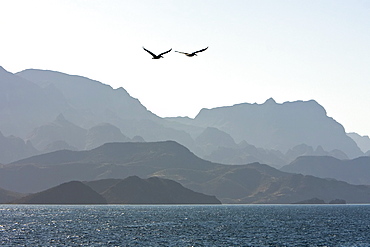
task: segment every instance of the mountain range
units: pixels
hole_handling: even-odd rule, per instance
[[[368,202],[367,186],[359,186],[370,183],[364,175],[370,163],[366,156],[370,156],[370,138],[353,133],[346,133],[342,125],[327,115],[324,107],[314,100],[277,103],[271,98],[262,104],[245,103],[201,110],[195,118],[182,117],[162,118],[149,111],[123,88],[114,89],[110,86],[88,78],[53,71],[30,69],[13,74],[0,67],[0,164],[0,185],[6,192],[35,193],[71,181],[89,181],[112,178],[121,179],[131,176],[169,178],[194,191],[217,196],[223,203],[292,203],[316,198],[327,201],[339,199],[349,202]],[[362,165],[352,165],[362,159]],[[352,185],[337,180],[357,184]],[[302,174],[291,174],[286,171]]]
[[[172,118],[173,121],[194,125],[200,127],[214,127],[231,135],[232,138],[238,142],[242,141],[246,141],[256,146],[285,152],[296,145],[305,144],[315,148],[319,146],[328,151],[337,150],[341,150],[350,157],[357,157],[363,154],[354,141],[346,135],[345,131],[342,125],[326,115],[326,110],[314,100],[306,101],[286,102],[282,104],[278,104],[271,98],[262,104],[253,104],[245,103],[232,106],[222,107],[211,109],[202,109],[194,119],[176,118]]]
[[[46,190],[25,196],[19,196],[19,198],[14,200],[8,200],[7,202],[15,204],[218,204],[222,203],[217,198],[192,191],[184,187],[180,184],[172,180],[154,177],[146,179],[142,179],[136,176],[131,176],[124,179],[106,179],[86,182],[74,181],[67,182]]]
[[[338,199],[343,200],[349,203],[370,203],[370,186],[360,185],[354,185],[332,179],[325,179],[312,176],[283,172],[264,164],[254,163],[243,165],[227,165],[210,162],[197,157],[185,147],[173,141],[166,142],[126,143],[108,143],[89,151],[73,151],[63,150],[35,156],[0,167],[0,187],[7,190],[28,193],[33,193],[47,189],[69,181],[91,181],[105,179],[122,179],[131,176],[137,176],[145,178],[152,177],[171,179],[196,192],[215,196],[223,203],[293,203],[314,198],[318,198],[327,202]]]
[[[297,173],[305,175],[310,175],[323,178],[330,178],[338,180],[347,182],[351,184],[355,184],[359,185],[364,184],[370,184],[370,157],[368,156],[359,157],[354,159],[341,160],[330,156],[303,156],[299,157],[288,165],[284,166],[280,170],[287,172]]]
[[[369,156],[370,156],[370,140],[369,136],[360,136],[359,134],[355,133],[350,133],[346,134],[353,139],[357,144],[360,149]]]
[[[278,103],[271,99],[262,104],[252,104],[246,103],[211,109],[202,109],[194,119],[181,117],[171,118],[161,118],[149,111],[136,99],[131,97],[124,88],[115,89],[102,83],[85,77],[70,75],[53,71],[30,69],[13,74],[0,67],[0,131],[5,138],[21,138],[28,146],[30,150],[20,151],[9,157],[0,154],[0,163],[8,163],[37,154],[63,149],[76,150],[88,150],[107,142],[124,141],[158,141],[173,140],[185,146],[197,155],[219,163],[236,164],[245,164],[251,162],[260,162],[279,168],[290,163],[296,158],[303,155],[329,155],[341,159],[361,157],[367,150],[362,151],[351,136],[346,134],[342,125],[326,115],[325,109],[314,100]],[[302,145],[307,145],[306,150],[298,149]],[[360,145],[365,149],[369,146]],[[16,149],[21,150],[20,144]]]

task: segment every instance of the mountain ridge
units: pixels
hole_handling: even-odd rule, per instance
[[[194,119],[175,118],[171,118],[171,121],[203,127],[213,127],[230,134],[233,139],[237,142],[245,140],[252,145],[266,149],[274,149],[284,152],[295,146],[304,143],[315,148],[320,145],[326,150],[331,151],[336,149],[341,150],[346,153],[349,157],[357,157],[363,155],[363,153],[352,139],[346,135],[344,127],[332,118],[327,116],[324,108],[314,100],[306,101],[285,102],[281,104],[276,103],[272,98],[261,104],[256,104],[244,103],[209,109],[202,109]]]
[[[370,172],[370,156],[364,156],[353,159],[343,160],[328,156],[303,156],[298,158],[289,164],[281,168],[280,170],[287,172],[299,173],[305,175],[310,175],[322,178],[330,178],[339,180],[358,185],[365,184],[370,185],[370,179],[368,175]]]
[[[40,191],[64,182],[73,180],[86,181],[101,179],[121,179],[131,176],[137,176],[145,178],[154,176],[173,180],[194,191],[210,195],[214,195],[223,203],[293,203],[316,197],[322,200],[329,201],[337,199],[345,200],[349,203],[363,203],[370,202],[370,186],[353,185],[340,181],[324,179],[306,175],[287,173],[266,165],[255,163],[243,165],[225,165],[204,160],[196,156],[185,147],[173,141],[151,143],[109,143],[89,151],[70,151],[67,155],[61,151],[34,157],[0,167],[0,187],[8,190],[24,192]],[[73,161],[66,159],[66,157],[74,157]],[[58,161],[59,158],[65,159],[58,162],[52,162],[54,160]]]

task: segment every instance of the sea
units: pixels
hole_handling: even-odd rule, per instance
[[[370,205],[0,205],[0,246],[370,246]]]

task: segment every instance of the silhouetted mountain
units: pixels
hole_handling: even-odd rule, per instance
[[[130,140],[133,142],[145,142],[144,138],[140,136],[135,136]]]
[[[0,204],[7,203],[15,200],[24,196],[26,195],[24,194],[15,192],[2,189],[1,187],[0,189]]]
[[[330,156],[339,159],[348,159],[347,155],[341,151],[339,150],[333,150],[329,152],[325,151],[321,146],[318,146],[314,151],[313,147],[309,146],[305,144],[300,144],[288,150],[286,154],[286,159],[287,163],[289,163],[293,161],[297,158],[301,156]]]
[[[347,182],[353,184],[365,184],[370,185],[370,157],[360,157],[355,159],[349,160],[340,160],[333,157],[325,156],[302,156],[304,157],[299,157],[294,161],[288,165],[281,168],[282,171],[289,172],[298,173],[306,175],[312,175],[317,177],[326,178],[331,178]]]
[[[325,204],[325,201],[317,198],[310,198],[312,199],[304,200],[299,202],[293,203],[296,204]]]
[[[315,148],[320,146],[329,151],[337,149],[343,151],[350,157],[357,157],[363,154],[354,141],[347,136],[342,125],[326,115],[326,110],[314,100],[306,101],[286,102],[282,104],[277,104],[273,99],[269,99],[263,104],[251,104],[245,103],[232,106],[213,108],[215,109],[202,109],[196,117],[192,120],[181,118],[171,118],[171,121],[177,121],[184,124],[190,124],[201,127],[214,127],[229,134],[237,143],[244,140],[252,145],[266,149],[274,149],[279,150],[284,153],[291,148],[302,143]]]
[[[310,198],[312,199],[304,200],[299,202],[293,203],[296,204],[325,204],[325,201],[318,198]],[[341,199],[334,199],[329,202],[329,204],[346,204],[346,201]]]
[[[219,147],[211,152],[209,155],[204,155],[203,157],[208,160],[219,163],[226,164],[238,165],[251,163],[256,162],[266,164],[278,169],[294,161],[297,157],[304,156],[329,156],[336,157],[340,159],[349,159],[342,151],[338,150],[333,150],[330,152],[325,151],[321,146],[318,146],[315,151],[312,147],[305,144],[298,145],[289,150],[284,154],[278,150],[273,150],[258,148],[243,141],[236,147]]]
[[[33,146],[31,142],[26,142],[20,138],[18,137],[11,136],[5,137],[0,131],[0,163],[9,163],[17,160],[35,155],[39,153]]]
[[[344,182],[288,173],[277,170],[269,166],[256,163],[245,165],[225,165],[214,163],[198,158],[186,148],[173,141],[166,142],[146,143],[109,143],[89,151],[59,151],[29,158],[4,166],[0,168],[0,187],[13,191],[30,192],[43,190],[64,182],[73,180],[88,181],[110,178],[123,179],[127,177],[136,175],[145,178],[154,176],[173,180],[194,191],[210,195],[214,195],[224,203],[291,203],[309,199],[315,197],[328,201],[340,198],[350,203],[370,203],[370,186],[355,186]]]
[[[114,182],[110,187],[105,190],[102,194],[108,203],[117,204],[219,204],[221,203],[216,197],[207,195],[193,191],[184,187],[180,184],[172,180],[154,177],[151,177],[147,179],[142,179],[136,176],[131,176],[125,179],[117,181],[113,180],[107,180]],[[90,185],[88,181],[87,185]]]
[[[219,148],[220,147],[228,147],[235,148],[238,146],[230,135],[224,132],[212,127],[207,127],[195,140],[196,150],[196,154],[202,157],[208,155]]]
[[[235,142],[232,137],[228,134],[215,128],[211,127],[207,127],[195,140],[197,145],[210,145],[228,147],[235,147],[237,146]]]
[[[80,76],[70,75],[58,72],[45,70],[28,69],[15,74],[19,76],[35,83],[43,88],[52,85],[61,92],[70,104],[80,112],[89,111],[79,117],[68,112],[64,115],[73,122],[84,128],[89,128],[101,123],[106,122],[119,126],[119,119],[157,119],[158,117],[146,109],[138,100],[133,98],[122,88],[114,89],[110,86],[88,78]]]
[[[64,101],[56,100],[39,86],[32,82],[15,75],[7,71],[0,67],[0,130],[5,135],[13,135],[23,138],[34,129],[34,128],[52,120],[61,112],[62,112],[69,107]]]
[[[166,124],[166,120],[160,118],[146,109],[138,100],[130,96],[124,88],[114,89],[108,85],[84,77],[64,74],[59,72],[42,70],[29,69],[16,73],[17,77],[21,77],[33,82],[48,93],[53,92],[53,95],[59,95],[63,97],[70,107],[66,108],[62,111],[54,110],[57,115],[61,113],[72,123],[85,129],[89,129],[102,123],[108,123],[119,128],[124,135],[130,138],[137,136],[141,136],[147,141],[154,141],[175,140],[180,143],[189,147],[193,146],[193,141],[189,134],[184,131],[175,129],[170,127]],[[42,124],[49,123],[51,120],[42,122]],[[31,130],[41,125],[40,124],[31,128]],[[54,115],[48,119],[56,119]],[[55,97],[58,102],[60,97]],[[65,140],[69,145],[74,145]]]
[[[81,182],[76,181],[72,181],[57,186],[38,193],[32,194],[12,202],[16,204],[106,204],[106,200],[99,194],[93,190],[88,186]]]
[[[122,88],[116,89],[85,77],[70,75],[58,72],[32,69],[13,74],[8,72],[1,68],[0,73],[0,130],[6,135],[18,136],[24,139],[34,130],[31,136],[33,145],[41,151],[56,150],[60,144],[64,148],[83,150],[85,148],[92,148],[104,143],[97,141],[94,145],[90,142],[85,146],[73,139],[74,134],[66,135],[64,139],[60,139],[63,131],[69,132],[67,128],[59,129],[52,125],[55,118],[62,113],[66,121],[86,131],[103,123],[109,124],[117,127],[123,135],[131,139],[136,136],[140,136],[146,141],[150,142],[157,141],[174,140],[183,145],[202,157],[217,152],[218,148],[232,148],[225,139],[218,141],[206,136],[208,127],[218,129],[225,137],[238,143],[244,141],[260,149],[265,149],[266,157],[261,156],[265,152],[260,152],[258,157],[253,158],[254,154],[245,155],[245,150],[237,160],[256,160],[266,163],[271,162],[273,150],[279,150],[283,153],[297,145],[303,143],[316,149],[319,145],[328,152],[335,150],[342,150],[350,158],[363,155],[354,142],[345,135],[343,127],[332,119],[326,116],[325,110],[314,101],[303,102],[301,101],[278,104],[272,99],[267,100],[264,104],[241,104],[228,107],[222,107],[208,110],[204,108],[195,119],[185,118],[173,118],[163,119],[148,111],[138,100],[133,98]],[[199,145],[193,140],[199,137],[203,144]],[[205,137],[211,142],[207,145],[201,139]],[[218,162],[230,160],[226,157],[220,157]]]
[[[216,162],[224,164],[237,165],[249,164],[250,163],[257,162],[269,165],[276,168],[280,168],[288,163],[286,158],[284,154],[277,150],[267,150],[262,148],[258,148],[243,141],[236,147],[219,147],[208,155],[205,155],[204,158],[213,162]]]
[[[77,148],[70,145],[65,141],[63,140],[58,140],[49,144],[43,149],[42,153],[48,153],[60,150],[67,150],[78,151],[78,149]]]
[[[125,142],[130,141],[130,138],[122,134],[119,128],[108,123],[103,123],[95,126],[87,130],[80,127],[66,120],[61,113],[53,122],[40,126],[33,131],[28,140],[32,142],[38,149],[44,152],[47,150],[53,151],[65,149],[74,150],[82,150],[95,148],[107,142]]]
[[[83,150],[85,147],[87,130],[84,129],[66,120],[64,116],[61,113],[53,122],[45,124],[35,129],[31,134],[29,138],[28,138],[38,150],[42,151],[46,149],[49,145],[57,141],[64,141],[69,145],[78,149],[79,150]]]
[[[123,135],[119,128],[116,127],[108,123],[104,123],[106,124],[100,124],[89,129],[87,133],[85,145],[85,149],[87,150],[95,148],[109,142],[127,142],[132,141],[127,136]]]
[[[369,151],[370,151],[370,140],[369,136],[360,136],[359,134],[355,133],[347,133],[347,135],[355,141],[360,149],[365,153]]]
[[[131,97],[123,88],[115,89],[96,81],[80,76],[74,76],[52,71],[38,70],[27,70],[14,74],[8,72],[1,68],[0,73],[0,130],[6,135],[12,135],[25,138],[36,128],[50,123],[60,114],[77,126],[86,129],[93,127],[102,123],[108,123],[118,127],[127,137],[141,136],[147,141],[174,140],[191,147],[193,140],[185,131],[180,131],[164,125],[165,121],[146,109],[138,100]],[[66,140],[69,145],[76,146]]]

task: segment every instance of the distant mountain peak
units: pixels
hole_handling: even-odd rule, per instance
[[[63,114],[61,113],[56,117],[55,121],[58,122],[66,122],[67,121]]]
[[[275,100],[271,97],[272,98],[267,99],[263,104],[269,104],[267,105],[277,104]]]

